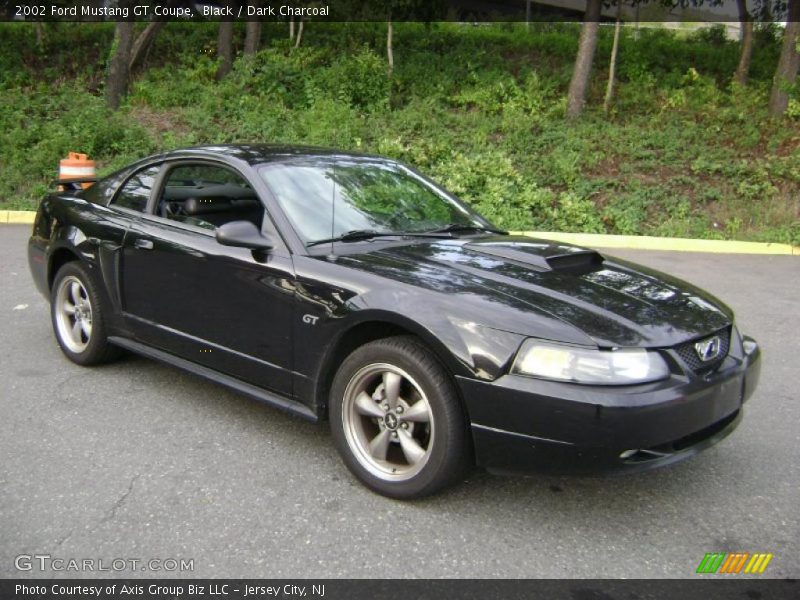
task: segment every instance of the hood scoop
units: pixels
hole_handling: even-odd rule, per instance
[[[542,243],[495,243],[477,242],[464,244],[463,248],[476,253],[490,256],[541,270],[580,275],[600,270],[604,261],[604,257],[596,251],[570,246]]]

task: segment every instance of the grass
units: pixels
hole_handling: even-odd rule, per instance
[[[771,30],[759,31],[749,87],[742,89],[729,84],[738,56],[738,46],[711,30],[692,34],[642,30],[639,40],[626,30],[621,42],[618,97],[609,116],[600,112],[612,33],[603,27],[586,115],[575,124],[564,121],[565,96],[580,30],[574,25],[540,24],[527,33],[523,25],[398,24],[395,34],[395,71],[389,78],[383,53],[385,28],[382,24],[308,24],[301,48],[292,51],[283,25],[265,25],[265,49],[254,57],[237,59],[232,75],[215,83],[214,25],[171,23],[162,31],[122,110],[112,114],[103,105],[102,84],[112,30],[107,24],[50,24],[44,49],[36,47],[33,27],[18,23],[0,25],[0,208],[34,208],[54,177],[58,161],[69,150],[87,152],[100,163],[103,174],[152,152],[193,144],[246,141],[315,144],[385,154],[415,165],[506,228],[638,234],[800,243],[800,107],[796,91],[788,117],[776,123],[766,117],[767,94],[780,46]],[[240,49],[244,29],[237,29],[237,43]]]

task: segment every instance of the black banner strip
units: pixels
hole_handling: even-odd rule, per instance
[[[731,576],[727,577],[712,576],[694,580],[410,580],[220,579],[190,580],[144,579],[0,580],[0,598],[7,600],[295,600],[301,599],[348,600],[372,599],[389,600],[528,600],[538,598],[550,600],[625,600],[634,599],[671,600],[679,598],[683,600],[788,600],[800,597],[800,585],[797,580],[778,580]]]

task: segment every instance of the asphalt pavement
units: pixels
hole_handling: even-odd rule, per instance
[[[103,368],[85,369],[63,358],[51,334],[47,301],[36,292],[28,272],[25,249],[30,226],[0,226],[0,312],[5,323],[0,349],[0,577],[157,576],[298,578],[306,577],[692,578],[705,552],[773,552],[765,577],[800,577],[800,395],[797,390],[800,372],[800,257],[760,256],[617,250],[607,252],[683,277],[720,297],[736,311],[740,330],[755,337],[764,348],[761,385],[747,406],[743,423],[730,438],[690,461],[651,473],[611,478],[536,477],[507,479],[477,472],[456,489],[420,502],[397,502],[371,493],[350,476],[333,449],[327,425],[312,425],[179,370],[131,355]],[[142,564],[116,572],[39,570],[42,560],[90,559],[109,568],[114,560],[193,560],[193,571],[141,571]],[[39,554],[52,559],[16,559]]]

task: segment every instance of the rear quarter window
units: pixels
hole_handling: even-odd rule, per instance
[[[108,205],[121,182],[130,174],[129,168],[116,172],[97,182],[82,192],[79,196],[89,202],[102,205]]]
[[[122,186],[113,201],[112,205],[126,208],[140,212],[144,212],[146,208],[153,186],[161,168],[160,164],[143,169],[133,174]]]

